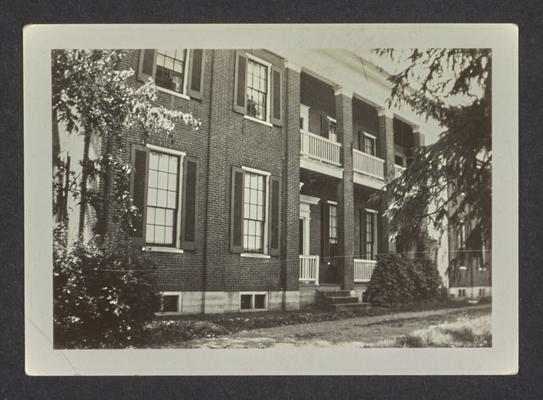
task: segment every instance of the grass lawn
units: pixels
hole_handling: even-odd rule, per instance
[[[173,343],[202,338],[212,338],[222,335],[228,335],[242,331],[307,323],[340,320],[363,317],[370,317],[407,312],[412,312],[467,307],[471,305],[464,301],[455,301],[446,299],[415,304],[400,305],[393,307],[367,307],[341,312],[317,308],[309,308],[297,311],[285,311],[254,313],[246,313],[211,315],[175,316],[161,317],[146,326],[148,340],[142,343],[142,347],[163,347]],[[391,347],[403,346],[405,344],[399,344]],[[414,345],[416,339],[412,339]]]
[[[490,315],[485,315],[475,318],[470,318],[466,316],[458,317],[455,321],[442,323],[422,329],[416,330],[408,334],[392,339],[380,341],[367,347],[411,347],[415,348],[426,347],[492,347],[492,324]]]

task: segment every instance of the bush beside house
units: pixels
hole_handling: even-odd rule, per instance
[[[371,304],[381,306],[389,306],[398,304],[416,302],[433,299],[438,297],[440,292],[441,280],[435,264],[433,261],[427,258],[417,258],[413,259],[397,254],[387,254],[378,256],[377,263],[367,290],[368,299]]]
[[[159,309],[160,299],[154,288],[154,271],[148,260],[139,254],[133,254],[124,249],[117,249],[93,239],[86,244],[78,243],[68,245],[65,225],[58,225],[54,233],[54,339],[56,348],[81,348],[124,347],[139,344],[145,334],[144,325],[153,318],[155,311]]]

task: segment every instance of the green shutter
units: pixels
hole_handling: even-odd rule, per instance
[[[195,250],[197,246],[198,207],[198,182],[199,174],[198,167],[199,165],[198,160],[192,157],[186,157],[184,164],[183,190],[182,207],[181,231],[180,235],[181,241],[181,248],[185,250]]]
[[[235,253],[241,253],[243,250],[243,208],[244,186],[244,173],[242,169],[237,167],[233,167],[232,172],[232,179],[231,186],[232,190],[231,197],[231,234],[230,243],[231,251]]]
[[[236,51],[235,70],[235,76],[234,99],[234,111],[244,114],[246,113],[246,93],[247,71],[247,58],[243,51]]]
[[[150,79],[154,79],[156,72],[156,65],[157,51],[152,49],[143,49],[145,50],[140,50],[139,55],[138,72],[137,77],[139,81],[145,82]]]

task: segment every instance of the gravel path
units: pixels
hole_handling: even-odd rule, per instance
[[[461,308],[442,309],[418,312],[409,312],[371,317],[361,317],[339,320],[291,325],[269,328],[243,331],[227,336],[220,336],[216,338],[195,340],[179,343],[179,347],[192,348],[260,348],[294,346],[313,346],[326,347],[346,344],[364,347],[369,344],[385,340],[390,340],[416,330],[448,321],[452,321],[463,315],[473,318],[491,313],[491,305],[481,305]]]

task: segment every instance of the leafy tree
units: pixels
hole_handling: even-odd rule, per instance
[[[391,94],[387,102],[390,107],[409,107],[419,115],[438,121],[443,130],[435,143],[415,149],[414,159],[401,176],[387,184],[389,207],[387,211],[392,233],[402,237],[411,237],[420,240],[426,235],[425,226],[428,219],[438,231],[443,232],[447,226],[458,226],[463,220],[476,222],[481,233],[489,237],[491,229],[491,161],[492,157],[491,116],[491,69],[492,57],[490,49],[409,49],[405,50],[377,49],[375,53],[382,57],[388,57],[398,67],[396,72],[388,78],[392,85]]]
[[[103,138],[107,147],[110,138],[121,135],[129,129],[139,127],[146,135],[152,133],[171,135],[176,123],[183,123],[198,128],[200,124],[191,114],[169,109],[156,105],[156,88],[152,80],[135,89],[128,79],[134,74],[134,69],[123,69],[122,62],[130,52],[121,50],[54,50],[52,54],[52,91],[53,121],[55,132],[57,124],[61,124],[69,134],[79,134],[83,136],[84,146],[78,196],[80,205],[79,226],[79,234],[83,234],[86,205],[90,203],[90,194],[87,189],[89,178],[97,173],[95,160],[88,159],[91,140],[95,135]],[[111,154],[105,154],[105,168],[106,182],[110,181],[111,166],[116,161]],[[118,168],[129,172],[129,167]]]

